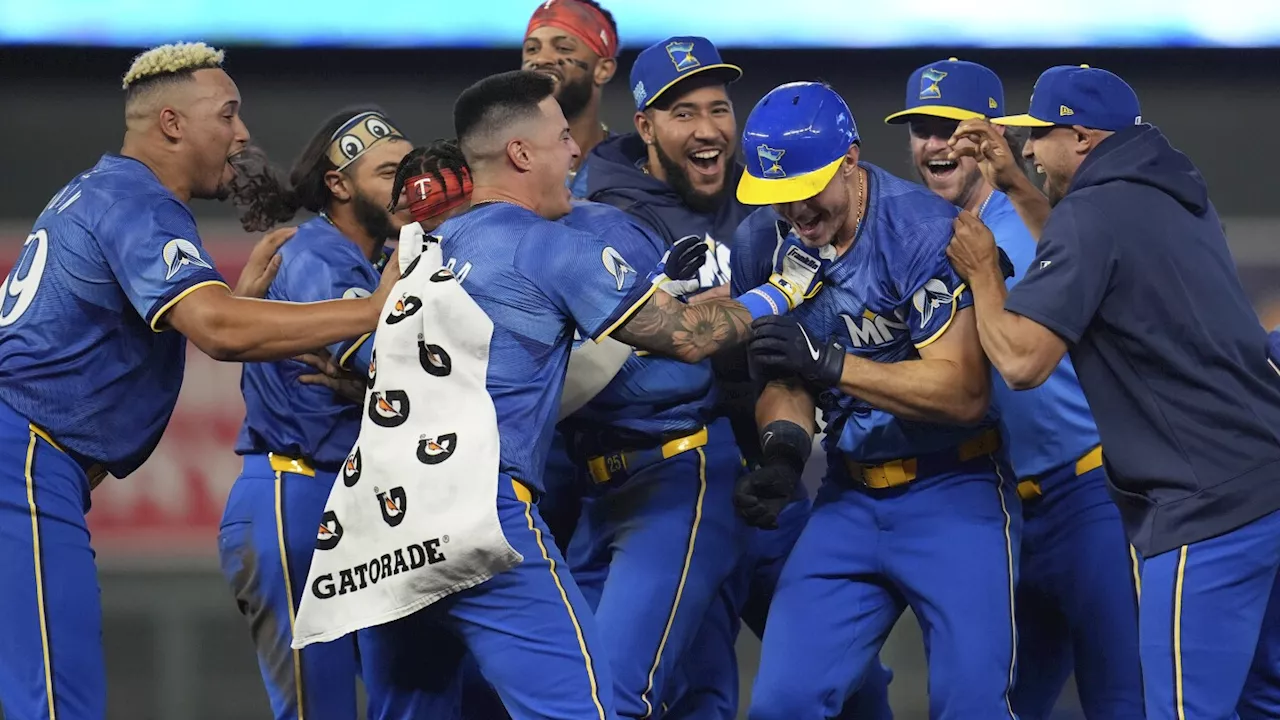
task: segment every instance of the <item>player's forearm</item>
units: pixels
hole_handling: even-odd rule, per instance
[[[769,382],[761,392],[756,405],[756,420],[758,428],[763,428],[771,423],[779,420],[792,422],[808,431],[811,437],[815,430],[815,401],[801,382],[778,380]]]
[[[373,298],[334,300],[315,303],[289,303],[235,297],[225,290],[211,288],[193,293],[173,307],[166,320],[205,353],[218,360],[237,362],[256,362],[282,360],[375,330],[380,310]]]
[[[726,348],[732,347],[749,340],[752,317],[749,311],[738,301],[727,298],[720,298],[694,304],[685,304],[660,290],[631,318],[613,333],[616,339],[633,347],[689,363],[699,362]]]
[[[1021,325],[1033,322],[1003,308],[1008,294],[1004,279],[997,268],[992,267],[970,277],[970,290],[973,296],[978,334],[984,352],[1009,387],[1016,389],[1026,389],[1038,386],[1047,378],[1056,362],[1049,366],[1046,372],[1030,336]]]
[[[1038,242],[1052,208],[1046,196],[1024,176],[1020,174],[1020,179],[1015,185],[1008,189],[1007,194],[1019,216],[1031,234]]]
[[[986,372],[979,374],[968,372],[954,361],[943,359],[921,359],[887,363],[877,362],[846,354],[840,384],[841,391],[903,419],[964,425],[976,423],[986,414],[989,405],[990,387]]]

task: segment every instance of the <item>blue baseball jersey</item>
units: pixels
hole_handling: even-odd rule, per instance
[[[918,350],[941,338],[959,311],[972,305],[972,297],[945,255],[958,209],[922,186],[902,180],[871,164],[861,163],[867,174],[867,211],[852,245],[842,256],[823,260],[824,285],[818,295],[791,312],[816,339],[839,342],[848,352],[878,362],[889,363],[920,358]],[[858,462],[872,464],[949,449],[974,436],[975,426],[955,426],[902,419],[832,388],[818,398],[828,428],[823,442],[828,452],[839,452]],[[736,295],[767,280],[775,253],[790,231],[770,208],[764,208],[753,213],[737,231],[732,259],[732,285]],[[993,407],[978,427],[996,425],[999,417]]]
[[[1037,475],[1072,463],[1100,442],[1097,428],[1070,359],[1065,356],[1045,383],[1032,390],[1012,391],[993,368],[992,397],[999,409],[1002,429],[1009,443],[1009,456],[1018,477]],[[994,190],[980,217],[994,235],[998,246],[1003,249],[1015,268],[1015,275],[1006,281],[1011,289],[1028,271],[1036,255],[1036,242],[1005,194]]]
[[[340,466],[358,437],[362,411],[360,406],[342,400],[326,387],[301,384],[298,377],[316,372],[308,365],[292,359],[278,362],[243,364],[241,383],[247,413],[234,449],[239,455],[271,452],[308,459],[315,467],[332,470]],[[321,216],[300,225],[295,236],[280,248],[281,266],[266,299],[295,302],[310,302],[367,296],[376,290],[380,276],[361,249]],[[327,351],[344,366],[360,374],[367,374],[373,343],[369,334],[330,346]]]
[[[637,230],[623,212],[591,234],[542,218],[531,211],[507,202],[483,203],[441,225],[436,231],[447,263],[467,291],[494,323],[486,385],[496,407],[500,437],[500,471],[542,489],[546,458],[560,403],[569,352],[576,328],[586,338],[598,339],[607,335],[646,302],[655,289],[645,278],[663,254],[657,240]]]
[[[585,406],[575,413],[566,425],[582,435],[585,452],[601,451],[667,438],[696,430],[709,422],[715,400],[712,370],[710,360],[694,364],[639,352],[631,355],[611,382]],[[648,243],[664,252],[665,242],[643,224],[635,221],[612,206],[598,203],[575,203],[574,210],[560,222],[588,233],[603,227],[613,227],[612,232],[638,233],[644,235]],[[717,273],[703,273],[699,282],[703,290],[722,284],[727,278]]]
[[[183,377],[187,340],[177,332],[163,328],[163,315],[188,293],[204,285],[226,285],[203,249],[192,213],[143,163],[110,153],[59,191],[38,217],[13,269],[0,290],[0,365],[4,370],[0,399],[49,434],[80,460],[101,462],[112,475],[122,478],[137,469],[155,448],[176,404]]]

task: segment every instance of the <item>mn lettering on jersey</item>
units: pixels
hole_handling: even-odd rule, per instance
[[[846,314],[840,314],[848,330],[852,349],[875,349],[890,345],[907,335],[908,328],[905,310],[896,307],[888,316],[880,315],[867,309],[856,318]]]

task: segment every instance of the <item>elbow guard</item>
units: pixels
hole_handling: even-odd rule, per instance
[[[777,420],[768,424],[761,432],[762,465],[782,465],[791,469],[798,475],[802,473],[804,467],[812,451],[812,438],[806,430],[797,424],[786,420]]]

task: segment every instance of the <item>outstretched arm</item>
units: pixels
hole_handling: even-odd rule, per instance
[[[751,313],[739,302],[724,297],[688,305],[662,291],[654,293],[646,303],[629,319],[612,333],[612,337],[633,347],[691,363],[699,362],[725,348],[735,346],[750,338]]]

